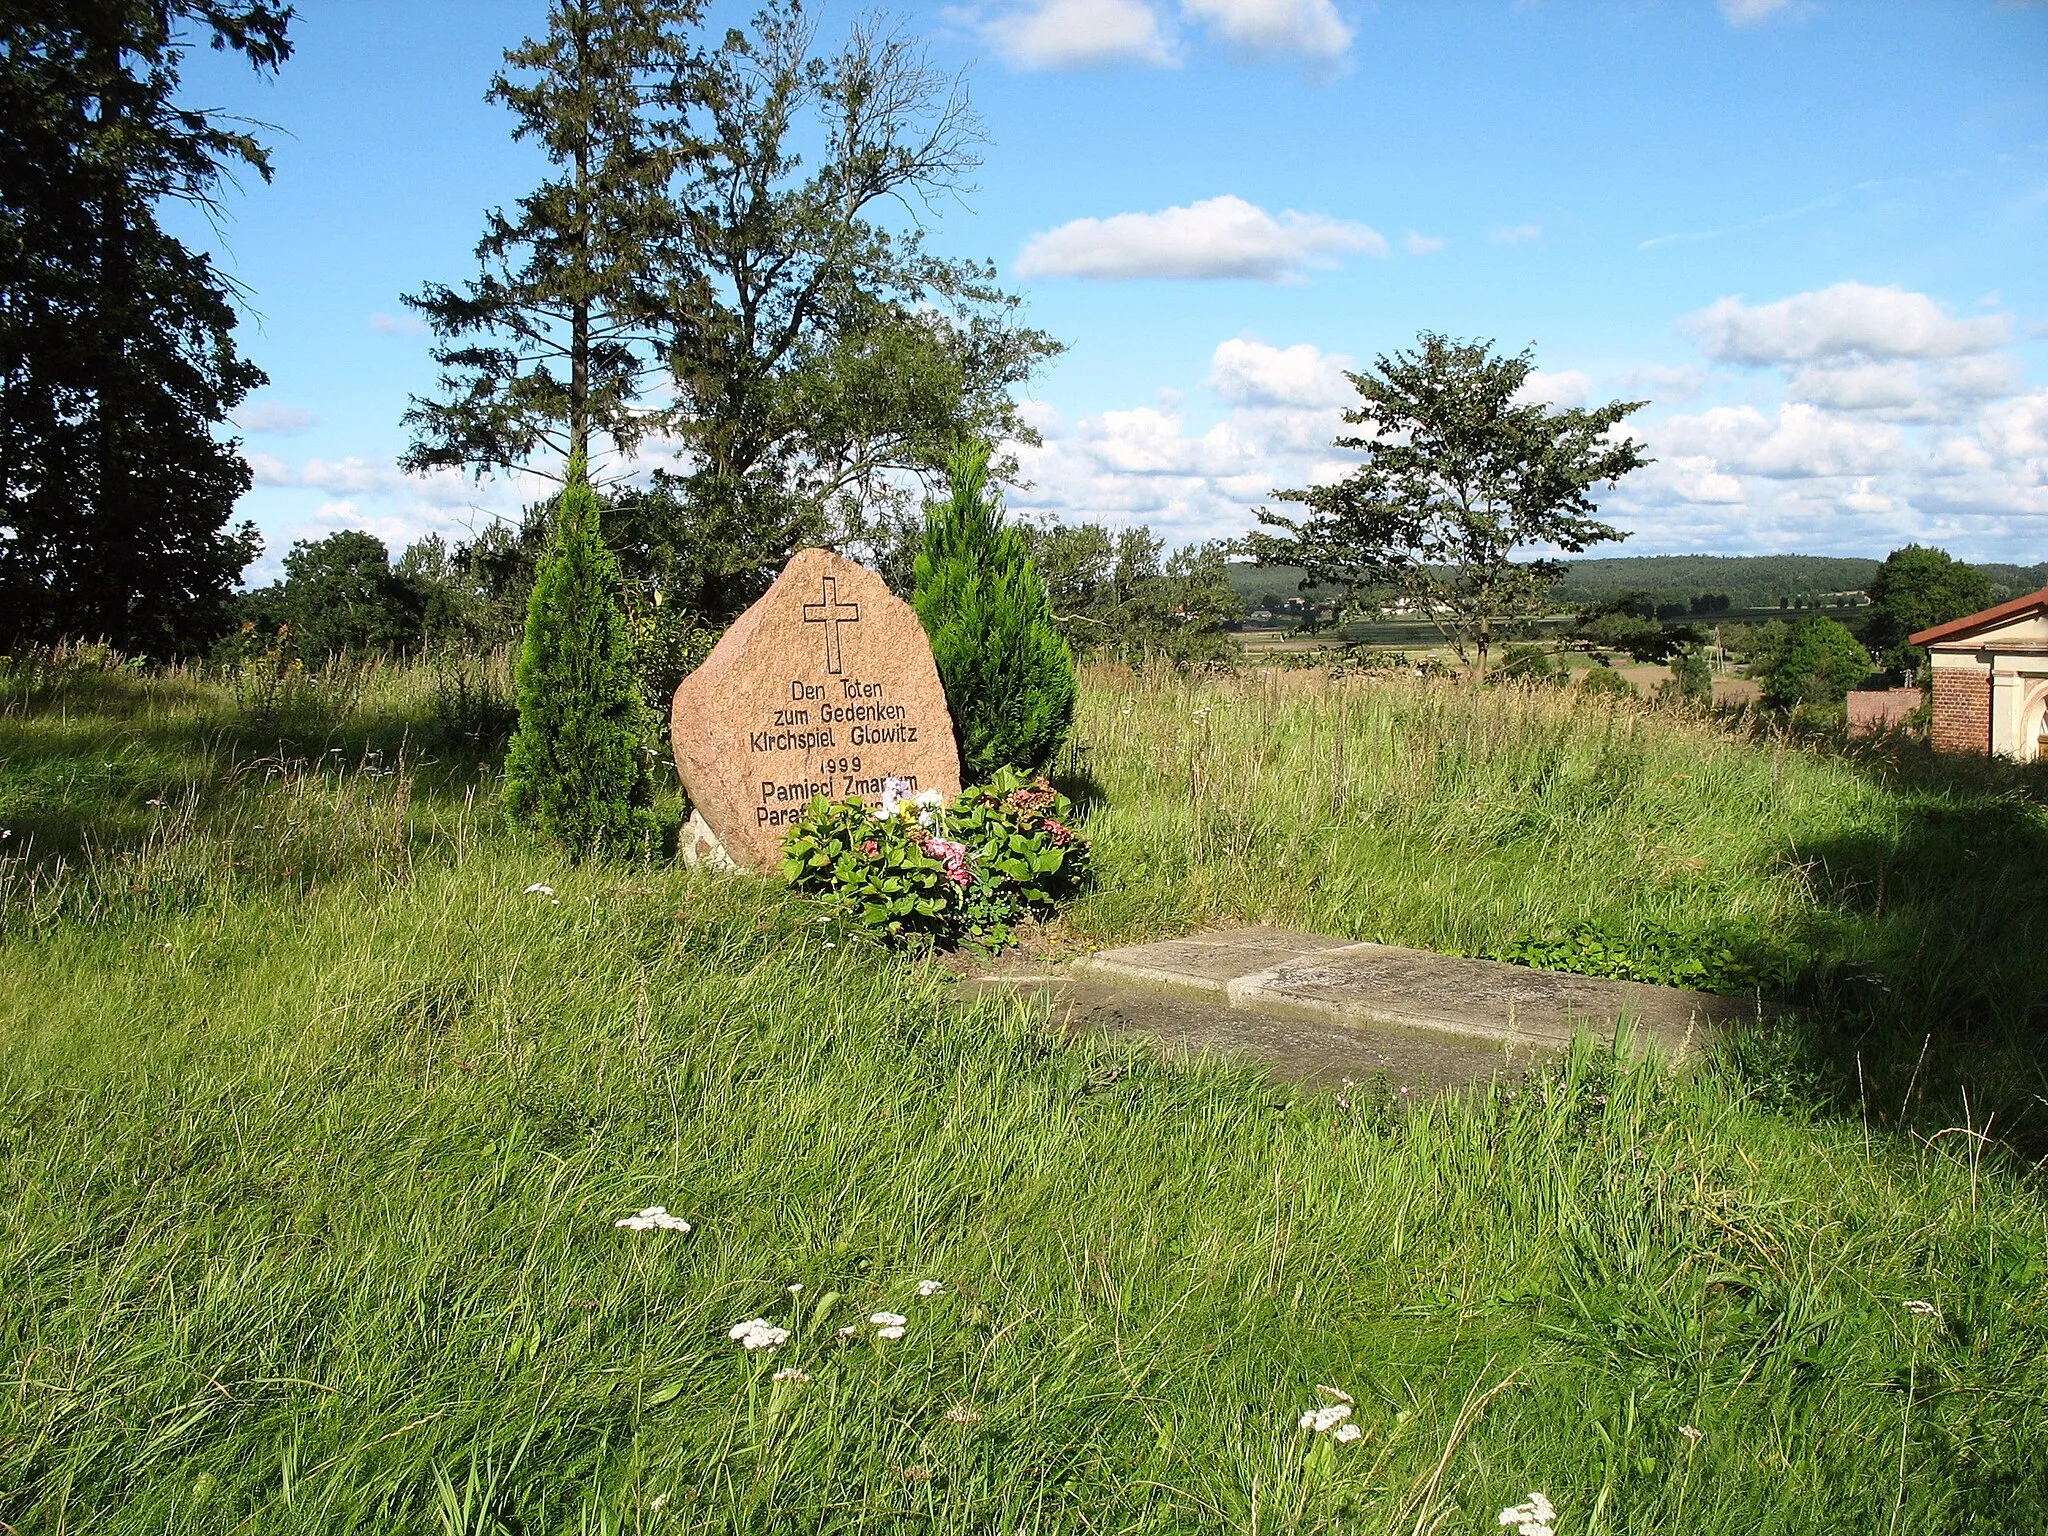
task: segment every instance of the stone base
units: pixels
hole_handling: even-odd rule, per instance
[[[682,860],[687,868],[717,873],[735,872],[739,867],[698,811],[693,809],[691,817],[680,833],[679,844]]]

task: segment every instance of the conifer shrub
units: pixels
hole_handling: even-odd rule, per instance
[[[990,781],[1003,766],[1037,770],[1047,766],[1071,729],[1077,687],[1069,648],[1054,626],[1049,598],[1020,529],[1006,525],[988,480],[989,446],[973,442],[958,450],[950,464],[950,496],[928,508],[922,546],[916,561],[913,604],[930,639],[959,744],[963,777],[969,782]]]
[[[572,459],[555,523],[532,588],[515,681],[518,721],[505,762],[505,805],[511,818],[560,842],[575,859],[643,850],[657,831],[646,739],[647,713],[640,696],[636,657],[619,600],[619,567],[601,537],[598,503],[580,455]]]

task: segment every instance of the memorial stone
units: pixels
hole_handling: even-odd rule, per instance
[[[960,789],[958,757],[950,714],[929,643],[916,613],[868,569],[827,551],[809,548],[796,554],[766,594],[742,615],[675,694],[671,722],[678,772],[696,811],[684,835],[684,857],[694,864],[732,862],[764,874],[776,866],[786,833],[815,795],[879,804],[889,779],[953,795]]]

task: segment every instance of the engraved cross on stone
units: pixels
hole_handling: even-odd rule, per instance
[[[843,671],[841,641],[839,625],[860,622],[860,609],[858,603],[840,603],[837,598],[835,577],[827,575],[821,578],[821,597],[819,602],[803,604],[802,617],[804,624],[819,623],[824,624],[826,641],[825,651],[826,671],[831,675],[841,675]]]

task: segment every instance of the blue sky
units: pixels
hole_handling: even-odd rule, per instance
[[[2048,5],[1959,0],[1889,5],[1869,0],[1444,0],[966,0],[897,10],[942,66],[964,70],[991,139],[973,196],[935,210],[931,239],[942,252],[991,259],[1068,352],[1031,388],[1027,413],[1045,435],[1012,505],[1037,515],[1151,525],[1174,542],[1241,533],[1271,489],[1341,476],[1347,460],[1329,448],[1354,368],[1430,329],[1536,350],[1538,392],[1555,402],[1647,398],[1636,428],[1658,459],[1602,503],[1633,536],[1619,551],[1880,553],[1912,538],[1985,559],[2048,560]],[[463,278],[486,206],[508,204],[534,183],[538,163],[481,95],[504,49],[545,24],[540,0],[302,0],[296,56],[272,84],[199,56],[187,72],[191,98],[273,123],[277,178],[232,196],[222,233],[192,227],[252,295],[245,347],[273,379],[240,414],[258,484],[244,504],[271,543],[259,580],[293,539],[364,526],[396,546],[430,530],[455,536],[516,508],[529,487],[398,475],[406,398],[432,387],[428,340],[398,298],[426,281]]]

